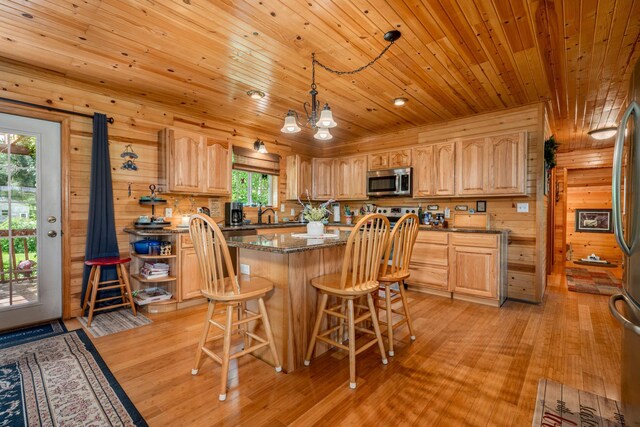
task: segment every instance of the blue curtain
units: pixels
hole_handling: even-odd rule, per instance
[[[85,256],[85,260],[90,260],[105,257],[119,256],[115,224],[111,171],[108,140],[107,117],[103,114],[95,113],[93,120],[93,139],[91,163],[90,198]],[[114,267],[102,267],[101,281],[112,280],[117,280],[117,273]],[[89,275],[91,268],[85,265],[82,286],[81,305],[87,289]],[[116,288],[99,293],[98,299],[120,294]],[[111,300],[98,305],[118,304],[120,300]]]

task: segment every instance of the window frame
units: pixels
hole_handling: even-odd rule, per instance
[[[252,199],[252,195],[253,175],[268,175],[268,195],[267,204],[262,206],[268,207],[272,207],[277,205],[277,181],[278,175],[271,174],[251,171],[247,170],[239,169],[233,169],[231,174],[238,172],[246,172],[248,177],[247,190],[247,204],[244,206],[251,207],[256,207],[259,205],[254,203]],[[235,200],[235,196],[233,193],[233,187],[232,189],[232,200]]]

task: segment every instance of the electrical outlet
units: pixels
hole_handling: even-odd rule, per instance
[[[165,208],[164,211],[164,217],[167,218],[171,218],[172,216],[172,208]]]
[[[285,205],[283,202],[280,206],[280,212],[283,213],[285,212]]]
[[[520,213],[528,213],[529,211],[529,203],[517,203],[517,212]]]
[[[250,266],[246,264],[240,264],[240,272],[241,274],[250,275]]]

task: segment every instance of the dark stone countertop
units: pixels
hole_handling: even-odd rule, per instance
[[[223,232],[228,231],[238,231],[289,227],[306,227],[306,223],[294,222],[278,222],[280,223],[264,224],[250,224],[239,226],[219,226]],[[173,226],[160,229],[139,229],[129,225],[128,227],[124,228],[124,232],[131,234],[144,236],[161,235],[186,233],[190,232],[188,227],[181,227]],[[328,226],[335,225],[330,223]]]
[[[227,246],[232,247],[285,254],[314,250],[346,245],[350,231],[336,231],[325,234],[334,234],[338,237],[330,238],[301,238],[293,237],[292,233],[279,233],[245,236],[236,236],[227,238]]]

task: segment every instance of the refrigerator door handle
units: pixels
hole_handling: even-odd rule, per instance
[[[614,152],[612,178],[612,206],[613,226],[615,237],[621,250],[629,257],[635,242],[633,241],[629,244],[625,241],[622,226],[622,218],[620,198],[621,186],[621,178],[625,132],[628,121],[633,113],[636,118],[636,128],[634,134],[634,140],[636,147],[640,147],[640,131],[637,127],[640,116],[640,106],[636,101],[632,101],[622,117],[617,133],[614,148]]]
[[[612,315],[626,328],[630,329],[638,335],[640,335],[640,326],[635,324],[620,313],[616,306],[616,301],[623,300],[627,306],[632,307],[629,299],[626,295],[622,294],[616,294],[612,295],[609,301],[609,308]]]

